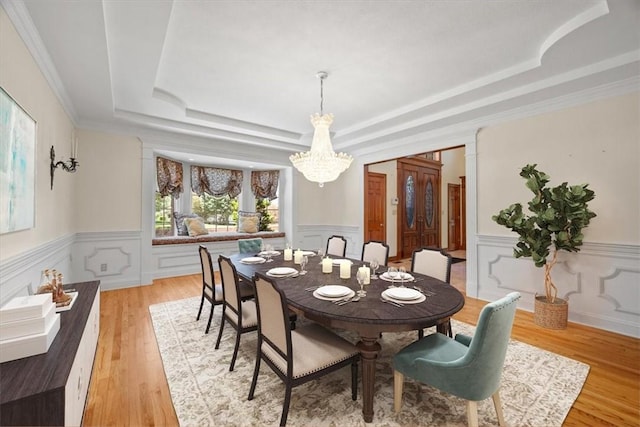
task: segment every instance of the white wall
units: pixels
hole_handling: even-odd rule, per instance
[[[73,233],[76,201],[75,187],[85,174],[81,166],[78,172],[74,174],[65,172],[59,167],[55,173],[53,190],[50,189],[50,176],[49,171],[51,146],[55,146],[56,160],[69,160],[71,148],[71,136],[74,129],[73,125],[16,31],[3,8],[0,7],[0,85],[37,123],[37,135],[36,140],[35,225],[32,229],[0,235],[0,261],[10,258],[34,247]],[[80,142],[80,153],[82,153],[82,142]]]
[[[569,320],[575,321],[640,337],[640,165],[639,92],[593,102],[554,113],[540,115],[487,128],[479,132],[477,146],[478,275],[469,279],[467,292],[482,299],[491,300],[511,290],[518,290],[524,295],[520,307],[532,309],[535,293],[543,293],[543,271],[527,259],[514,259],[513,248],[518,239],[515,234],[493,222],[490,217],[512,203],[521,202],[524,206],[534,195],[524,186],[525,180],[518,175],[521,167],[528,163],[537,163],[540,170],[550,175],[552,187],[565,181],[571,184],[589,183],[596,195],[589,206],[597,215],[585,231],[585,244],[579,253],[561,253],[551,275],[559,290],[558,296],[569,300]],[[476,281],[478,287],[470,289],[469,282]]]

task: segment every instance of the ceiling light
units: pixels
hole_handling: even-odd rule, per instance
[[[320,80],[320,113],[312,114],[311,121],[314,127],[314,132],[310,150],[306,152],[302,152],[289,156],[293,166],[301,172],[307,180],[314,182],[318,182],[320,187],[323,187],[324,183],[336,180],[340,174],[346,170],[350,165],[353,159],[350,155],[343,153],[335,153],[333,149],[330,137],[329,128],[333,121],[333,114],[323,114],[323,81],[329,75],[325,72],[321,71],[316,75]]]

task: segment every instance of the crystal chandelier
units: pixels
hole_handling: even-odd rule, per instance
[[[307,180],[314,182],[318,182],[320,187],[323,187],[324,183],[336,180],[340,174],[346,170],[350,165],[353,159],[350,155],[343,153],[335,153],[333,149],[330,137],[329,128],[333,121],[333,114],[323,114],[323,81],[329,75],[325,72],[318,72],[317,76],[320,80],[320,93],[321,97],[320,112],[311,116],[311,122],[314,127],[314,132],[310,150],[306,152],[302,152],[289,156],[293,166],[301,172]]]

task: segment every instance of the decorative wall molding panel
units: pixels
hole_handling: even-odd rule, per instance
[[[575,322],[640,338],[640,246],[623,244],[585,243],[579,253],[559,252],[557,265],[552,269],[552,278],[558,289],[558,296],[569,300],[569,320]],[[521,292],[523,297],[518,307],[533,312],[535,294],[544,294],[544,269],[536,268],[529,258],[513,258],[513,248],[517,242],[517,238],[490,236],[478,236],[477,244],[478,262],[477,288],[478,298],[489,301],[494,300],[513,290]]]

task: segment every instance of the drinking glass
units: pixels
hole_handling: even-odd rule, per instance
[[[405,267],[402,266],[398,268],[398,275],[400,278],[400,287],[404,287],[404,280],[406,272],[406,271]]]
[[[308,256],[303,256],[301,260],[300,266],[301,269],[299,274],[301,275],[305,275],[307,272],[305,269],[308,263]]]
[[[267,261],[265,262],[270,262],[274,261],[270,258],[272,257],[273,246],[269,244],[267,244],[264,249],[264,253],[267,258]]]
[[[321,260],[324,256],[324,248],[319,248],[317,252],[317,254]]]
[[[394,267],[389,267],[387,271],[387,273],[392,282],[390,286],[391,287],[395,287],[395,284],[394,284],[397,279],[398,274],[398,270]]]
[[[379,267],[379,263],[377,259],[373,259],[370,263],[370,268],[371,268],[373,273],[371,277],[371,279],[378,279],[376,272]]]
[[[360,290],[356,294],[360,297],[365,297],[367,293],[364,289],[364,284],[366,277],[366,272],[362,271],[363,270],[358,269],[356,276],[357,281],[360,287]]]

